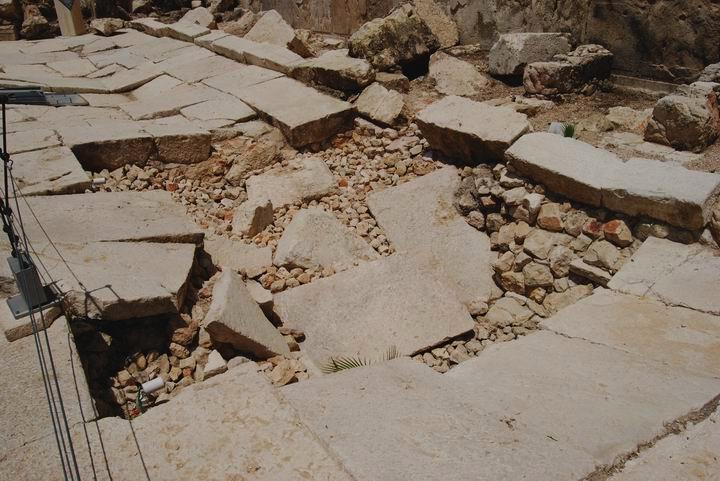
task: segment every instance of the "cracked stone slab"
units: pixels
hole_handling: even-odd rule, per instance
[[[221,91],[232,95],[238,97],[244,88],[270,80],[277,78],[282,77],[282,74],[265,68],[249,65],[236,64],[235,68],[220,74],[212,76],[203,80],[204,84]]]
[[[349,57],[347,49],[339,49],[326,52],[316,58],[308,59],[297,64],[293,69],[291,75],[295,78],[304,82],[320,84],[337,90],[348,91],[358,91],[371,84],[375,78],[375,72],[371,64],[363,59]]]
[[[686,307],[704,312],[720,315],[720,257],[717,252],[697,244],[687,245],[653,237],[649,237],[624,266],[612,279],[608,286],[614,290],[639,296],[654,297],[667,304]]]
[[[638,355],[644,359],[653,359],[673,368],[682,368],[701,374],[720,377],[720,317],[715,316],[680,307],[669,307],[656,300],[618,293],[603,289],[597,289],[594,294],[562,310],[549,319],[542,321],[543,328],[571,337],[584,339],[592,342],[609,346]]]
[[[153,140],[156,148],[157,160],[168,163],[192,164],[207,160],[210,156],[212,148],[211,141],[211,134],[206,130],[197,127],[186,125],[156,125],[145,125],[144,130],[153,136]]]
[[[381,359],[394,345],[401,354],[407,355],[423,350],[470,331],[475,323],[466,308],[460,303],[446,283],[436,278],[431,270],[421,267],[407,256],[397,255],[360,265],[351,269],[275,295],[275,311],[285,326],[302,330],[307,335],[302,348],[318,366],[337,356],[359,356],[372,359]]]
[[[91,186],[92,181],[69,148],[62,146],[21,154],[13,156],[13,175],[23,195],[39,195],[81,193]]]
[[[208,121],[213,120],[230,120],[234,122],[241,122],[251,120],[257,116],[254,110],[246,104],[238,99],[228,95],[223,98],[210,100],[184,108],[179,112],[185,117],[192,120]]]
[[[193,85],[181,84],[162,93],[162,95],[149,99],[145,98],[135,101],[120,105],[120,108],[134,120],[144,120],[174,115],[179,113],[182,108],[205,101],[210,100],[217,96],[217,92],[207,87],[200,85]]]
[[[11,155],[59,146],[62,145],[55,131],[48,129],[37,129],[10,133],[7,136],[7,141],[8,151]]]
[[[153,136],[141,130],[141,126],[122,121],[111,121],[97,126],[78,126],[60,127],[59,132],[65,145],[69,147],[84,168],[93,171],[99,171],[106,169],[113,170],[129,163],[142,166],[146,164],[148,160],[155,156],[155,145]]]
[[[285,74],[289,74],[294,66],[299,62],[304,60],[301,56],[284,47],[266,43],[261,43],[232,35],[215,40],[211,45],[213,51],[236,61],[277,71]]]
[[[280,208],[291,204],[318,199],[335,192],[337,188],[336,182],[331,172],[323,160],[318,158],[307,158],[292,163],[286,168],[276,169],[248,178],[246,182],[246,188],[249,200],[259,202],[263,200],[270,200],[274,208]]]
[[[211,32],[209,29],[198,24],[180,21],[167,26],[167,34],[169,37],[188,42],[193,42],[195,38],[203,36]]]
[[[490,242],[487,235],[469,226],[453,205],[454,195],[460,183],[459,171],[454,167],[447,167],[398,186],[371,193],[368,197],[368,205],[374,217],[398,251],[405,252],[432,269],[451,286],[460,300],[470,307],[474,304],[488,301],[496,288],[492,278]]]
[[[191,62],[168,67],[165,69],[166,73],[187,83],[193,83],[201,81],[207,78],[226,73],[242,67],[234,61],[218,55],[213,55]]]
[[[237,96],[283,132],[291,145],[299,147],[324,140],[347,128],[355,115],[353,105],[321,93],[293,79],[282,77],[244,88],[237,92]]]
[[[457,96],[447,96],[430,105],[417,115],[416,120],[424,136],[428,141],[431,147],[451,157],[473,165],[484,162],[502,160],[505,152],[514,142],[524,134],[532,130],[526,115],[507,108],[495,107]]]
[[[233,240],[223,237],[215,237],[205,239],[204,244],[205,251],[210,255],[214,264],[219,266],[237,271],[244,271],[249,274],[260,272],[264,272],[266,268],[272,265],[272,249],[269,247],[262,247]]]

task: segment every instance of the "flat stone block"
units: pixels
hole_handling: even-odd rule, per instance
[[[215,100],[210,100],[184,108],[179,112],[188,119],[195,120],[206,121],[224,119],[231,120],[234,122],[241,122],[253,119],[257,116],[254,110],[240,100],[228,95],[223,98]]]
[[[294,65],[303,60],[303,58],[286,48],[268,43],[261,43],[239,37],[230,35],[219,39],[212,43],[211,49],[219,54],[240,62],[274,70],[286,74],[290,73]]]
[[[189,63],[186,63],[165,68],[166,73],[187,83],[193,83],[201,81],[207,78],[223,74],[243,67],[243,65],[237,63],[227,58],[217,55],[213,55],[208,57],[202,58]]]
[[[430,270],[421,268],[409,257],[398,255],[369,263],[275,295],[275,311],[285,326],[300,329],[307,335],[302,348],[318,366],[337,356],[357,356],[373,359],[382,359],[393,345],[404,356],[433,346],[471,330],[474,323],[467,310],[457,299],[446,283],[437,279]]]
[[[91,186],[91,180],[75,157],[71,150],[66,147],[55,147],[38,151],[21,154],[14,156],[13,174],[15,179],[24,195],[38,195],[80,193]]]
[[[449,156],[470,164],[502,160],[505,152],[517,139],[531,130],[527,117],[511,109],[491,106],[456,96],[448,96],[432,104],[417,115],[416,122],[432,148],[440,151]]]
[[[144,120],[170,116],[178,114],[182,108],[212,99],[217,96],[217,92],[207,87],[200,85],[191,85],[181,84],[166,91],[160,96],[150,99],[145,99],[127,103],[119,107],[130,116],[133,120]]]
[[[323,160],[316,158],[298,160],[291,164],[287,168],[271,170],[263,174],[253,176],[247,179],[246,186],[249,200],[259,202],[263,200],[270,200],[275,209],[299,202],[314,200],[330,194],[337,189],[337,184],[331,172]]]
[[[35,130],[30,130],[11,133],[7,134],[7,147],[10,154],[16,154],[54,147],[60,146],[60,141],[54,130],[44,129],[39,129]]]
[[[211,33],[209,29],[195,23],[184,22],[180,21],[173,24],[168,25],[167,34],[169,37],[188,42],[193,42],[195,38]]]
[[[196,127],[181,125],[151,125],[145,127],[145,131],[153,136],[157,154],[157,160],[168,163],[193,164],[207,160],[210,156],[212,148],[211,141],[211,134],[207,131]]]
[[[244,88],[237,93],[239,98],[256,110],[263,117],[269,120],[282,131],[292,146],[299,147],[324,140],[349,127],[355,113],[351,104],[323,94],[294,80],[287,78],[278,78]]]
[[[244,271],[247,273],[263,272],[266,268],[272,265],[272,249],[269,247],[259,247],[239,241],[235,241],[224,237],[213,237],[205,240],[204,244],[205,250],[211,257],[214,264],[218,266],[236,271]]]
[[[203,83],[220,91],[225,92],[238,97],[244,88],[276,78],[282,77],[282,74],[265,68],[249,65],[235,64],[236,66],[224,73],[206,78]],[[231,60],[223,59],[227,61]]]
[[[126,164],[132,164],[142,166],[155,155],[155,144],[151,135],[141,130],[139,126],[131,126],[124,122],[111,122],[93,127],[76,126],[64,128],[60,127],[59,132],[65,145],[69,147],[84,168],[93,171],[100,171],[104,169],[113,170]]]
[[[375,78],[375,72],[370,63],[363,59],[349,57],[347,49],[339,49],[326,52],[318,57],[299,62],[292,70],[292,77],[307,83],[314,83],[326,86],[336,90],[356,92],[371,84]]]

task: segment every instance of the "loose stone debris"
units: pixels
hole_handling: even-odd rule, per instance
[[[62,304],[47,311],[41,326],[57,354],[58,376],[83,477],[92,478],[103,446],[108,459],[100,479],[397,479],[649,479],[660,474],[717,476],[720,319],[720,170],[715,143],[720,133],[716,66],[708,66],[697,81],[669,88],[651,98],[620,90],[612,69],[615,51],[569,34],[496,31],[476,45],[467,45],[467,3],[418,0],[372,12],[341,36],[316,33],[298,16],[315,2],[258,6],[227,0],[188,3],[147,0],[113,7],[113,18],[94,19],[91,35],[0,43],[0,85],[79,94],[88,106],[8,106],[8,139],[19,197],[15,210],[22,216],[35,258],[63,293]],[[57,470],[54,440],[43,406],[44,385],[36,370],[32,322],[16,318],[0,308],[0,356],[8,367],[0,385],[7,398],[0,411],[4,424],[0,471],[13,479],[54,478]],[[25,36],[45,35],[52,27],[40,9],[26,8],[20,17],[0,0],[0,35],[8,21]],[[11,271],[0,268],[0,291],[6,296],[18,294]],[[142,384],[159,379],[159,391],[143,393]],[[210,451],[224,463],[207,463]]]

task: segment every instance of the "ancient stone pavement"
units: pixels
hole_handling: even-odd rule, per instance
[[[625,160],[581,141],[531,131],[526,115],[455,96],[444,97],[417,116],[417,127],[401,137],[355,118],[355,106],[315,89],[308,79],[361,83],[365,66],[347,59],[304,59],[284,47],[229,35],[193,24],[168,26],[147,18],[115,37],[86,36],[0,44],[0,86],[39,85],[56,92],[81,92],[89,107],[10,107],[9,140],[18,188],[28,197],[18,206],[37,257],[66,294],[67,315],[98,324],[181,314],[192,293],[208,301],[196,342],[206,344],[203,375],[171,382],[176,392],[133,420],[100,416],[87,381],[67,317],[49,312],[47,326],[83,478],[120,481],[153,480],[571,480],[720,479],[720,257],[714,248],[694,241],[713,218],[720,176],[644,159]],[[58,461],[29,326],[3,309],[1,345],[0,480],[56,479]],[[174,192],[193,182],[150,184],[146,166],[203,164],[229,136],[275,127],[292,147],[305,150],[289,159],[251,167],[231,186],[247,200],[233,208],[232,229],[246,232],[235,239],[194,222]],[[349,156],[327,154],[366,130],[393,137],[382,147],[387,154],[432,148],[435,156],[409,170],[402,160],[384,161],[372,174],[362,165],[353,178]],[[102,170],[135,174],[132,180],[156,187],[91,193]],[[222,272],[209,284],[193,285],[194,273],[207,253]],[[330,358],[361,357],[369,365],[331,374],[321,372]],[[622,220],[634,216],[671,234],[639,238]],[[302,360],[308,367],[288,385],[274,378],[280,367]],[[336,209],[327,207],[359,178],[362,194]],[[173,340],[173,359],[191,373],[197,360]],[[604,224],[585,216],[573,227],[569,219],[602,207],[614,219]],[[478,156],[496,167],[461,168],[435,160],[464,160],[476,167]],[[228,345],[254,359],[223,359]],[[491,335],[479,335],[496,319],[510,319]],[[278,242],[254,242],[275,225]],[[532,183],[547,187],[549,197],[525,189]],[[495,210],[486,216],[476,209],[475,200]],[[3,267],[2,287],[12,284],[12,275]],[[294,277],[273,276],[299,269]],[[500,211],[512,220],[499,224]]]

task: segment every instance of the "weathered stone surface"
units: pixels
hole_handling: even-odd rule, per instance
[[[435,345],[472,329],[473,321],[466,309],[445,282],[437,279],[430,269],[418,266],[412,259],[402,254],[367,263],[351,269],[275,295],[275,310],[285,326],[302,330],[307,336],[302,348],[315,363],[323,364],[334,356],[359,356],[379,360],[394,346],[400,354],[407,355]]]
[[[250,145],[236,156],[231,167],[225,176],[226,180],[233,186],[241,186],[250,173],[274,165],[280,158],[280,145],[275,142],[268,142],[260,140]],[[251,136],[248,128],[243,128],[243,135]],[[272,129],[266,124],[259,122],[269,129]]]
[[[378,72],[375,78],[376,81],[388,89],[395,90],[400,92],[407,93],[410,87],[409,79],[404,75],[400,73]]]
[[[192,120],[208,121],[217,120],[228,120],[233,122],[241,122],[250,120],[256,117],[255,113],[251,108],[241,101],[226,95],[227,97],[215,100],[210,100],[184,108],[179,112],[184,116]]]
[[[654,297],[667,304],[687,307],[720,316],[720,297],[718,289],[720,278],[720,258],[712,250],[697,244],[687,245],[653,237],[649,237],[633,256],[613,278],[609,285],[612,289],[640,296]]]
[[[233,212],[233,223],[232,221],[233,232],[251,237],[257,234],[274,222],[272,203],[266,199],[258,201],[254,199],[245,202],[236,208]]]
[[[179,113],[182,108],[218,97],[216,92],[201,84],[197,85],[192,85],[180,84],[167,90],[161,90],[163,95],[156,95],[150,98],[142,98],[139,100],[123,104],[119,107],[134,120],[145,120],[174,115]]]
[[[205,250],[211,257],[214,264],[229,269],[251,273],[263,272],[268,267],[272,264],[272,249],[269,247],[259,247],[241,242],[232,240],[225,237],[213,237],[205,240],[204,245]]]
[[[354,116],[353,107],[348,103],[323,94],[294,80],[282,77],[243,88],[237,94],[239,98],[258,112],[260,116],[268,120],[282,131],[292,146],[299,147],[321,141],[348,127]]]
[[[337,187],[336,183],[328,167],[321,159],[308,158],[290,164],[289,169],[277,169],[251,177],[245,182],[249,200],[256,200],[269,199],[275,208],[283,207],[301,201],[307,201],[318,199],[335,191]]]
[[[365,89],[355,102],[355,106],[360,114],[373,121],[385,125],[391,125],[395,124],[402,114],[405,103],[402,94],[392,90],[387,89],[378,83],[374,83]]]
[[[65,77],[83,77],[97,70],[94,64],[86,59],[77,59],[79,60],[74,60],[54,62],[49,63],[48,66],[59,73],[61,75]]]
[[[337,90],[355,92],[372,83],[375,77],[375,71],[366,60],[350,57],[347,49],[329,50],[316,58],[309,59],[299,63],[293,68],[291,76],[306,83],[313,83],[329,87]]]
[[[705,479],[710,480],[720,477],[720,465],[718,461],[718,449],[720,445],[720,412],[716,411],[709,418],[694,425],[689,425],[685,431],[672,435],[660,440],[653,446],[638,455],[638,457],[627,461],[621,471],[608,479],[612,481],[644,481],[650,479],[664,479],[670,481],[678,481],[694,479]]]
[[[582,92],[593,86],[598,81],[609,78],[614,55],[600,45],[582,45],[575,50],[567,54],[559,54],[555,56],[555,60],[546,62],[535,62],[527,65],[524,72],[523,81],[526,93],[533,95],[543,95],[548,96],[576,92]]]
[[[611,274],[605,270],[601,268],[588,263],[581,259],[575,259],[569,264],[570,272],[576,275],[589,280],[595,284],[598,284],[606,287],[611,279]]]
[[[193,42],[195,38],[206,35],[211,32],[209,29],[196,23],[192,23],[183,21],[180,21],[173,24],[167,25],[167,34],[169,37],[188,42]]]
[[[283,18],[276,10],[268,10],[263,13],[243,38],[256,42],[273,44],[283,47],[289,47],[295,37],[295,31]]]
[[[244,68],[245,66],[227,58],[217,55],[213,55],[203,58],[201,58],[191,62],[174,65],[164,69],[167,74],[188,83],[198,82],[208,78],[231,72],[235,70]]]
[[[685,369],[704,375],[717,377],[720,372],[720,318],[688,309],[677,307],[669,307],[657,301],[614,292],[599,288],[594,294],[564,309],[550,319],[542,321],[543,327],[569,337],[582,339],[635,354],[645,359],[651,359],[677,369]]]
[[[478,94],[483,90],[491,85],[491,80],[477,70],[472,64],[456,58],[443,52],[436,52],[430,57],[429,72],[429,77],[435,81],[435,89],[439,92],[446,95],[469,96],[473,96]]]
[[[209,132],[195,127],[182,125],[151,125],[145,127],[145,131],[152,135],[156,148],[157,160],[168,163],[194,164],[208,159],[212,150],[211,141],[211,136]]]
[[[457,169],[448,167],[396,187],[371,193],[368,198],[368,205],[374,217],[398,251],[405,252],[434,270],[437,276],[445,280],[454,290],[458,298],[468,306],[489,300],[495,288],[492,278],[489,238],[469,225],[453,206],[453,199],[460,182]]]
[[[229,34],[219,30],[211,30],[211,32],[203,36],[194,38],[194,42],[195,44],[204,48],[210,49],[213,42],[228,35]]]
[[[130,26],[144,33],[158,37],[167,36],[167,25],[154,19],[150,18],[138,18],[130,21]]]
[[[562,54],[570,52],[571,46],[567,35],[560,33],[508,33],[501,35],[490,51],[488,61],[488,70],[490,74],[502,76],[522,75],[527,64],[552,60],[556,54]]]
[[[525,116],[510,109],[494,107],[457,96],[448,96],[432,104],[417,115],[416,120],[424,136],[428,141],[431,147],[440,151],[447,155],[472,164],[483,162],[502,160],[505,151],[520,137],[532,129]]]
[[[46,129],[31,130],[9,133],[7,136],[7,141],[8,151],[11,155],[59,146],[60,142],[54,130]]]
[[[214,15],[207,8],[203,7],[198,7],[190,10],[181,17],[180,22],[193,23],[209,29],[215,28],[215,22]]]
[[[35,329],[41,331],[51,326],[56,320],[62,316],[62,310],[57,306],[53,306],[44,310],[42,316],[36,312],[34,322],[28,317],[17,319],[16,320],[7,302],[0,302],[0,327],[7,341],[12,342],[25,337],[32,336]],[[0,278],[0,283],[6,285],[12,283],[16,288],[12,295],[18,294],[17,284],[12,276],[7,274],[2,274]]]
[[[91,186],[91,179],[85,172],[71,151],[66,147],[57,147],[21,154],[13,156],[13,175],[23,195],[38,195],[80,193]]]
[[[451,47],[457,44],[459,40],[459,34],[457,25],[453,19],[447,14],[447,10],[434,0],[413,0],[414,9],[417,14],[427,25],[432,33],[438,40],[441,48],[446,48]]]
[[[242,38],[231,35],[213,41],[211,48],[217,53],[237,61],[277,71],[285,74],[289,74],[294,66],[299,62],[303,60],[303,58],[286,48],[271,44],[255,42]]]
[[[245,65],[235,64],[235,67],[224,73],[206,78],[203,83],[214,88],[238,97],[240,93],[246,87],[257,84],[276,78],[282,77],[281,73],[275,71],[252,65]]]
[[[521,173],[546,185],[549,189],[589,205],[600,206],[631,215],[646,215],[683,228],[699,229],[709,221],[711,208],[720,187],[720,175],[694,171],[662,162],[638,159],[623,162],[613,154],[576,140],[547,133],[535,133],[524,136],[507,151],[508,162]]]
[[[70,147],[83,168],[93,171],[99,171],[103,169],[113,170],[126,164],[131,164],[143,166],[155,153],[155,144],[151,135],[140,130],[139,126],[132,126],[125,123],[109,124],[103,126],[89,127],[80,126],[76,127],[60,127],[59,132],[65,145]]]
[[[416,63],[426,62],[430,55],[440,47],[440,43],[423,19],[418,15],[409,3],[396,9],[386,17],[372,20],[366,23],[353,33],[348,42],[350,56],[367,59],[377,70],[386,70],[395,65],[407,66]]]
[[[290,350],[281,335],[265,316],[250,294],[240,276],[230,270],[225,270],[213,288],[213,300],[203,322],[204,327],[210,334],[213,340],[231,344],[234,348],[264,359],[276,355],[282,355],[289,356]]]
[[[319,267],[329,267],[337,271],[346,269],[356,263],[379,258],[379,254],[366,242],[362,238],[346,227],[332,214],[318,208],[311,208],[298,211],[284,231],[277,245],[274,260],[275,265],[291,268],[298,267],[306,268]]]

